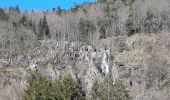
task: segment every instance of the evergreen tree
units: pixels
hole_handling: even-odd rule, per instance
[[[107,30],[111,27],[112,23],[112,20],[110,19],[102,19],[104,20],[100,20],[98,23],[99,29],[100,27],[99,31],[100,35],[99,38],[102,39],[106,39],[108,35],[107,31],[105,30]]]
[[[8,16],[1,7],[0,10],[0,20],[7,21],[8,20]]]
[[[31,20],[28,20],[28,19],[24,14],[19,21],[19,25],[23,25],[25,28],[29,28],[30,29],[35,33],[36,33],[36,27],[35,23]]]
[[[36,33],[36,25],[35,24],[31,19],[28,23],[29,28],[35,33]]]
[[[64,76],[63,76],[58,80],[55,81],[52,86],[53,86],[52,91],[53,91],[52,94],[52,99],[59,100],[84,100],[82,89],[83,88],[79,87],[80,85],[75,81],[74,80],[70,75],[66,75]]]
[[[20,20],[19,23],[20,24],[21,24],[26,27],[28,23],[27,21],[27,17],[24,15],[23,15]]]
[[[25,100],[48,100],[49,98],[49,88],[50,90],[49,86],[49,82],[47,80],[40,72],[36,70],[37,71],[32,72],[30,76],[29,76],[27,80],[28,80],[28,85],[26,91],[25,89],[25,94],[24,94],[22,99]]]
[[[154,12],[152,10],[148,9],[148,11],[146,13],[146,17],[144,22],[145,32],[146,33],[157,33],[160,28],[159,24],[158,23],[158,18]]]
[[[129,15],[125,25],[126,27],[126,31],[128,36],[130,36],[136,33],[139,33],[141,29],[141,27],[139,27],[137,20],[137,14],[135,14],[135,11],[131,10],[130,15]]]
[[[116,81],[113,85],[113,80],[111,78],[107,78],[104,82],[100,83],[95,82],[92,88],[92,100],[130,100],[130,96],[129,98],[128,93],[125,88],[125,87],[121,81]]]
[[[44,18],[40,20],[38,27],[38,34],[37,35],[39,40],[42,40],[47,38],[47,39],[51,38],[51,36],[50,32],[46,18],[45,14],[44,17]]]
[[[20,10],[18,4],[15,8],[15,12],[16,10],[19,14],[20,12]]]
[[[26,91],[25,89],[25,94],[24,94],[22,99],[25,100],[84,100],[85,98],[85,93],[83,91],[81,86],[80,81],[76,81],[69,75],[65,75],[61,77],[53,82],[47,80],[40,72],[36,70],[37,71],[32,72],[30,76],[28,77],[27,82],[28,80],[28,85]]]
[[[89,38],[90,34],[93,34],[94,29],[95,31],[95,26],[92,24],[93,23],[88,20],[86,20],[81,18],[79,23],[79,27],[78,27],[80,34],[80,38],[82,39],[79,39],[83,42],[89,43],[87,42],[89,42]]]

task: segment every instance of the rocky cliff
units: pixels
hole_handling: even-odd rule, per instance
[[[169,33],[162,33],[158,35],[154,34],[143,35],[145,34],[137,34],[130,37],[111,37],[105,40],[101,40],[99,45],[92,47],[89,45],[83,45],[80,49],[68,51],[67,53],[57,53],[61,51],[52,50],[48,48],[43,47],[43,40],[33,49],[29,49],[32,51],[31,55],[37,54],[30,58],[24,57],[27,55],[20,55],[17,61],[13,62],[17,65],[9,67],[8,59],[2,57],[7,55],[5,53],[1,53],[1,57],[0,62],[1,66],[0,75],[1,80],[0,82],[1,86],[0,93],[0,98],[3,100],[5,99],[18,100],[23,92],[23,89],[25,89],[26,83],[26,76],[30,73],[28,72],[37,68],[51,80],[58,78],[60,74],[69,73],[74,77],[78,76],[81,80],[86,93],[90,96],[93,82],[98,81],[102,81],[106,76],[111,75],[114,80],[118,79],[123,81],[126,87],[130,92],[131,97],[135,100],[167,100],[170,98],[169,94],[170,86],[170,82],[169,53],[169,45],[170,37]],[[52,42],[49,40],[48,45]],[[112,45],[108,44],[112,42]],[[71,46],[70,49],[74,49]],[[38,52],[32,52],[38,50]],[[108,66],[108,71],[106,70]]]

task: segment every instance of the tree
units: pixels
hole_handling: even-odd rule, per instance
[[[36,33],[36,27],[35,23],[31,20],[28,20],[28,19],[24,14],[19,21],[19,25],[23,25],[25,28],[29,28],[30,29],[35,33]],[[15,27],[15,22],[14,25]]]
[[[129,36],[130,36],[136,33],[139,33],[141,29],[140,28],[138,24],[137,16],[138,18],[138,16],[136,12],[134,11],[136,10],[131,10],[127,20],[125,24],[126,29],[128,37]]]
[[[25,94],[24,94],[22,99],[25,100],[48,100],[49,98],[49,83],[45,77],[37,70],[35,71],[33,71],[30,76],[29,76],[27,80],[28,84],[26,91],[25,89]]]
[[[150,9],[146,12],[146,17],[144,22],[145,32],[148,33],[157,33],[160,28],[158,24],[158,19],[154,12]]]
[[[8,20],[8,16],[1,7],[0,10],[0,20],[7,21]]]
[[[27,17],[24,15],[23,15],[20,20],[19,23],[20,24],[21,24],[26,27],[28,23],[27,21]]]
[[[85,95],[84,91],[83,91],[81,86],[80,81],[76,81],[69,75],[65,75],[61,77],[53,82],[47,80],[47,78],[42,75],[38,70],[36,70],[31,73],[27,80],[28,82],[27,89],[25,90],[25,94],[24,94],[22,99],[25,100],[83,100],[85,99]]]
[[[30,28],[35,34],[36,32],[36,27],[35,23],[31,20],[29,20],[28,24],[28,28]]]
[[[48,39],[52,37],[51,36],[48,25],[45,14],[44,17],[44,18],[39,21],[38,30],[38,35],[37,33],[38,39],[38,40],[42,40],[46,38]]]
[[[11,11],[14,11],[18,13],[20,13],[20,10],[18,5],[14,7],[13,6],[9,7],[10,12]]]
[[[88,20],[83,19],[81,18],[79,23],[79,27],[78,28],[80,33],[80,37],[82,41],[83,42],[89,43],[87,42],[89,42],[89,38],[91,34],[92,36],[94,29],[95,31],[95,26],[92,24],[93,23]]]
[[[79,87],[78,83],[75,81],[74,80],[70,75],[65,75],[61,77],[60,78],[60,79],[55,81],[53,84],[53,87],[52,90],[53,88],[52,92],[53,90],[52,94],[53,92],[52,97],[53,99],[62,100],[84,100],[82,89],[83,88]]]
[[[58,6],[57,9],[57,14],[60,15],[61,15],[62,11],[60,6]]]
[[[18,5],[16,6],[15,7],[15,12],[16,10],[19,14],[20,12],[20,10]]]
[[[161,30],[166,31],[169,29],[170,25],[170,19],[168,18],[169,14],[168,16],[168,11],[166,10],[162,10],[164,11],[160,12],[160,20],[159,31],[163,31]]]
[[[98,25],[100,29],[99,30],[100,35],[99,36],[100,39],[106,39],[108,35],[108,34],[107,30],[111,27],[113,20],[111,19],[104,19],[99,21],[98,20]]]
[[[116,81],[113,85],[113,83],[112,79],[109,78],[107,79],[103,82],[100,83],[96,82],[93,84],[92,91],[92,100],[130,100],[130,98],[127,91],[126,91],[125,87],[121,81]]]

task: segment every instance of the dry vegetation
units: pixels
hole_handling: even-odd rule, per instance
[[[170,1],[168,0],[98,0],[98,2],[93,4],[86,4],[72,8],[72,10],[68,11],[63,10],[54,12],[20,12],[17,7],[8,9],[0,9],[0,100],[18,100],[23,93],[23,89],[25,89],[26,82],[26,78],[30,71],[36,69],[40,70],[47,78],[49,80],[53,80],[58,79],[60,75],[68,73],[76,80],[80,80],[87,99],[91,99],[92,93],[93,83],[98,82],[103,82],[106,77],[110,76],[113,83],[117,80],[121,80],[129,92],[131,99],[138,100],[168,100],[170,97],[170,52]],[[101,65],[105,62],[101,60],[104,59],[103,54],[107,56],[106,62],[109,67],[109,74],[102,72]],[[113,85],[108,83],[103,83],[100,85],[106,84]],[[104,97],[94,97],[102,99]],[[109,96],[110,98],[115,96]]]

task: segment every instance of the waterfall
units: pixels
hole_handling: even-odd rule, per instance
[[[35,70],[36,66],[36,62],[33,60],[32,60],[28,61],[28,63],[29,69],[34,70]]]
[[[109,71],[109,67],[107,63],[107,56],[105,52],[103,55],[102,62],[101,66],[102,72],[103,73],[106,75],[108,75]]]

